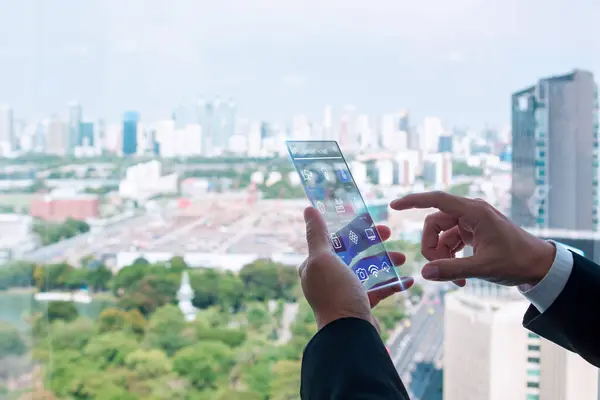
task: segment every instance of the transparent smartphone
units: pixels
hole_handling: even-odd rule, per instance
[[[375,290],[402,282],[388,254],[383,246],[382,241],[338,145],[336,141],[286,141],[287,147],[293,164],[299,175],[308,199],[323,216],[328,226],[332,247],[337,254],[352,270],[368,291]]]

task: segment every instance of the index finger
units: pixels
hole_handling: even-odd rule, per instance
[[[469,209],[469,199],[457,196],[440,191],[429,192],[410,194],[398,199],[394,200],[390,203],[390,207],[395,210],[404,210],[416,208],[420,209],[435,208],[443,212],[457,216],[465,215]]]

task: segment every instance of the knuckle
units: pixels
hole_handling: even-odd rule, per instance
[[[486,212],[491,212],[493,211],[493,207],[486,201],[480,198],[476,198],[475,200],[474,198],[475,206],[479,209]]]

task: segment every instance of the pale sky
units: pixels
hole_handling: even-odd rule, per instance
[[[199,96],[235,99],[239,116],[290,121],[293,114],[302,112],[320,120],[325,104],[332,104],[335,112],[352,103],[361,111],[378,114],[406,108],[417,118],[435,114],[449,124],[472,125],[509,123],[511,93],[535,82],[538,77],[567,72],[578,66],[600,75],[599,0],[372,0],[368,1],[340,0],[212,0],[0,0],[0,103],[11,103],[18,118],[42,117],[54,112],[67,115],[67,102],[79,99],[87,117],[117,119],[125,109],[139,110],[143,119],[167,118],[179,102],[193,103]]]

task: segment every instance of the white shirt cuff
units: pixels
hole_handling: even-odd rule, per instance
[[[573,267],[573,254],[567,248],[560,244],[550,240],[556,249],[556,253],[554,261],[549,271],[546,275],[539,283],[534,286],[530,285],[519,285],[518,289],[536,308],[540,313],[544,313],[549,308],[562,292],[571,274]]]

